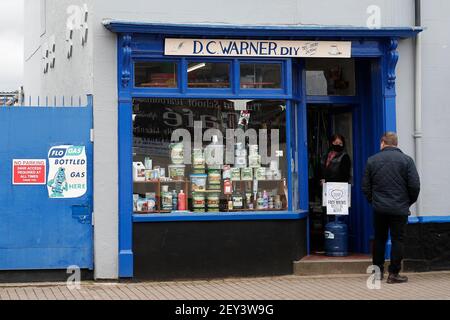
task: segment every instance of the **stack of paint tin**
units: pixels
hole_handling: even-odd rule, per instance
[[[217,169],[208,169],[208,190],[216,190],[220,191],[221,189],[221,170]]]
[[[207,198],[208,212],[219,212],[220,198],[220,192],[216,193],[209,193]]]
[[[205,174],[206,168],[206,163],[204,154],[202,149],[193,149],[193,155],[192,164],[193,174]]]

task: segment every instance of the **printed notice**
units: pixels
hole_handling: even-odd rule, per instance
[[[13,175],[12,173],[13,180],[13,185],[46,185],[46,170],[47,164],[45,159],[13,159]]]
[[[327,215],[349,215],[349,184],[345,183],[326,183],[326,199]]]
[[[86,194],[87,190],[87,159],[85,146],[79,146],[65,145],[63,146],[56,146],[50,149],[48,157],[49,161],[49,169],[47,186],[50,199],[51,198],[79,198]]]

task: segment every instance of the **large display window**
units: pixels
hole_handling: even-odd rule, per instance
[[[172,213],[191,213],[282,212],[288,210],[288,179],[286,111],[286,100],[171,99],[165,98],[135,98],[133,102],[133,202],[135,214],[151,214],[160,215]]]

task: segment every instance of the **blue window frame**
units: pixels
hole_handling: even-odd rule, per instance
[[[179,73],[178,62],[174,61],[153,61],[135,61],[134,64],[134,74],[133,72],[134,87],[141,88],[145,88],[174,89],[178,88],[179,82],[178,75]]]
[[[131,76],[132,81],[134,90],[144,92],[146,91],[159,92],[162,94],[166,94],[179,92],[181,84],[182,78],[181,73],[182,75],[182,67],[180,59],[167,59],[159,58],[155,57],[155,58],[150,57],[148,58],[137,58],[133,59],[132,65]],[[145,63],[147,62],[152,63],[174,63],[176,67],[176,86],[172,87],[156,87],[158,86],[153,87],[149,86],[150,87],[136,86],[136,63]]]
[[[267,91],[270,92],[277,92],[283,93],[286,87],[287,79],[283,76],[286,71],[284,66],[285,64],[281,62],[273,61],[263,61],[255,60],[257,61],[247,60],[239,60],[239,74],[240,90],[244,92],[248,91],[251,92],[254,90],[261,92]],[[279,81],[279,85],[277,85],[272,88],[268,87],[256,88],[245,88],[243,80],[242,73],[243,69],[245,65],[247,66],[252,66],[256,68],[259,67],[263,68],[264,67],[279,67],[279,79],[276,79]],[[258,86],[258,80],[253,78],[253,82],[249,82],[245,84],[245,85],[249,86],[253,85]],[[270,86],[270,83],[259,83],[259,85],[264,86]]]
[[[185,218],[188,222],[196,219],[203,220],[207,219],[216,220],[221,220],[252,219],[295,219],[300,217],[299,214],[304,212],[300,212],[297,205],[293,205],[293,191],[292,167],[295,162],[293,158],[295,154],[290,150],[295,147],[296,138],[292,133],[292,131],[295,126],[292,115],[293,115],[292,106],[290,100],[284,100],[286,108],[285,121],[285,131],[284,135],[286,140],[285,143],[286,147],[284,148],[285,152],[284,162],[285,171],[283,171],[283,177],[285,178],[288,191],[287,200],[287,208],[283,211],[274,211],[270,214],[266,210],[262,211],[254,210],[256,211],[250,213],[243,211],[244,215],[240,218],[236,217],[237,213],[233,212],[229,213],[209,214],[187,214],[167,213],[163,215],[157,214],[146,215],[144,214],[137,214],[133,215],[134,222],[146,222],[153,221],[157,222],[164,221],[179,221]],[[155,98],[163,100],[165,98],[159,95],[156,97],[147,97],[150,98]],[[271,101],[271,99],[267,99],[256,99],[258,100]],[[181,100],[188,100],[186,97]],[[298,210],[293,211],[294,207]],[[130,199],[132,190],[130,190]],[[137,100],[143,100],[138,98],[137,98]]]
[[[186,91],[199,94],[203,93],[208,94],[213,89],[216,93],[233,94],[233,84],[236,79],[234,74],[234,70],[233,65],[234,61],[229,59],[205,59],[191,58],[189,59],[182,59],[186,61],[184,65],[184,70],[183,75],[185,78],[184,80],[186,84]],[[228,85],[221,87],[208,87],[208,85],[204,84],[197,87],[191,86],[189,83],[190,64],[196,64],[199,66],[211,64],[212,65],[228,65],[228,77],[227,81]],[[214,82],[209,83],[214,85]]]
[[[162,56],[150,56],[146,57],[142,55],[133,59],[132,79],[134,79],[134,63],[147,61],[156,62],[172,62],[177,64],[177,80],[178,86],[174,88],[142,87],[133,87],[131,94],[131,100],[138,98],[163,98],[204,99],[245,99],[258,100],[262,99],[273,100],[286,100],[286,147],[288,202],[287,211],[269,213],[265,212],[239,213],[197,214],[189,214],[183,215],[175,214],[155,215],[133,215],[133,222],[188,221],[197,220],[231,220],[242,219],[246,220],[259,219],[297,219],[302,218],[306,211],[301,211],[298,205],[294,205],[292,169],[296,152],[291,150],[296,144],[296,137],[294,133],[295,125],[292,120],[295,112],[291,103],[292,93],[292,64],[291,59],[232,59],[198,58],[183,57],[179,58],[169,58]],[[228,63],[230,67],[230,88],[189,88],[187,71],[189,63]],[[279,64],[281,72],[280,77],[280,88],[272,89],[241,89],[240,74],[241,63],[260,64]],[[132,189],[128,197],[132,200]],[[297,178],[296,183],[302,183]],[[241,218],[236,216],[242,214]],[[294,189],[299,190],[299,186]]]
[[[202,58],[169,58],[162,56],[152,56],[146,57],[140,56],[133,59],[132,70],[133,88],[132,97],[144,97],[162,95],[161,98],[177,97],[179,96],[195,98],[207,98],[211,97],[215,98],[256,99],[264,98],[271,99],[290,99],[292,95],[292,59],[273,60],[267,59],[228,59]],[[135,83],[135,70],[136,62],[153,62],[158,63],[171,62],[177,64],[177,86],[172,88],[150,87],[138,87]],[[229,72],[230,88],[193,88],[188,86],[188,69],[189,64],[194,62],[203,63],[225,63],[229,64]],[[241,85],[240,73],[242,64],[280,65],[281,72],[280,77],[280,88],[242,88]]]

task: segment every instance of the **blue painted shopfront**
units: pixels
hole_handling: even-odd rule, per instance
[[[399,58],[397,48],[400,39],[415,36],[421,29],[405,28],[387,28],[371,30],[365,28],[273,26],[269,27],[256,26],[179,25],[145,24],[117,21],[106,21],[105,27],[118,34],[119,151],[119,269],[121,277],[133,277],[133,251],[132,242],[133,224],[140,223],[177,221],[258,220],[308,219],[309,206],[308,185],[307,105],[344,104],[350,108],[353,115],[354,163],[352,199],[353,207],[348,223],[354,231],[352,246],[354,252],[369,253],[372,230],[371,210],[360,190],[365,161],[379,149],[379,138],[383,131],[396,131],[396,70],[396,66]],[[287,144],[288,172],[288,189],[291,200],[294,190],[298,190],[297,202],[290,201],[288,211],[279,213],[190,214],[182,215],[168,214],[159,216],[151,215],[133,215],[132,148],[132,102],[134,98],[157,98],[247,99],[274,99],[287,101]],[[317,40],[352,41],[352,57],[356,62],[357,93],[353,96],[307,96],[305,64],[304,59],[254,58],[202,58],[201,61],[225,61],[231,64],[231,85],[229,89],[188,89],[186,72],[188,61],[199,58],[187,57],[168,57],[164,55],[164,41],[165,37],[176,38],[196,38],[296,40]],[[178,68],[178,87],[173,89],[139,88],[134,87],[134,65],[135,61],[176,61]],[[245,61],[281,63],[283,72],[282,90],[259,90],[241,89],[239,83],[239,64]],[[298,173],[298,181],[293,178],[293,172]]]

